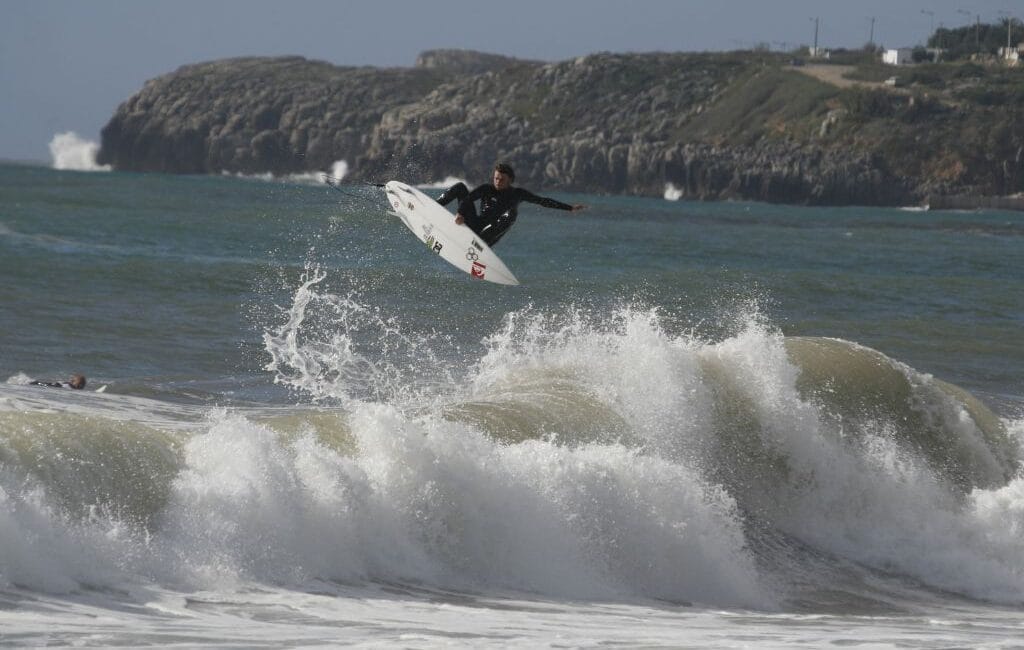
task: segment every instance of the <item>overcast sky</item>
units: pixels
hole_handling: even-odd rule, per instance
[[[436,48],[466,48],[552,62],[599,51],[695,51],[749,48],[760,43],[787,49],[814,41],[814,17],[820,17],[819,44],[824,47],[859,47],[868,41],[873,17],[875,42],[892,47],[923,43],[933,26],[959,26],[975,20],[994,23],[1009,14],[1024,19],[1024,0],[520,0],[516,1],[281,0],[0,0],[0,159],[49,161],[48,144],[56,132],[74,131],[86,139],[99,141],[99,132],[121,102],[138,90],[146,80],[171,71],[183,64],[232,56],[294,54],[342,65],[410,66],[420,51]]]

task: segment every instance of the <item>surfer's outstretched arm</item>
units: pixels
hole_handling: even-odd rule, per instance
[[[582,204],[571,205],[548,197],[542,197],[522,188],[517,188],[520,200],[537,204],[547,208],[557,209],[574,212],[581,211],[587,207]]]

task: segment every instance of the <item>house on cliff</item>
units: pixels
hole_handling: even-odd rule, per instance
[[[895,48],[893,49],[887,49],[883,52],[882,59],[882,63],[890,65],[901,65],[910,64],[912,61],[912,48]]]

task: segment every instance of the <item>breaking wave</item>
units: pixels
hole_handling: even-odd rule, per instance
[[[268,372],[295,392],[296,406],[211,411],[168,428],[165,403],[132,402],[134,418],[84,405],[51,413],[0,409],[0,583],[51,591],[152,579],[164,584],[222,585],[244,580],[294,584],[316,579],[424,584],[476,591],[507,590],[589,599],[646,599],[764,608],[845,598],[853,604],[940,592],[1010,603],[1024,602],[1023,480],[1019,471],[1020,422],[1002,420],[966,392],[858,344],[836,339],[784,337],[756,314],[728,315],[739,323],[717,341],[670,331],[660,311],[629,304],[601,314],[569,307],[556,314],[529,309],[513,312],[468,355],[447,335],[411,335],[411,327],[369,303],[356,291],[338,295],[323,288],[324,273],[311,269],[264,338]]]
[[[53,169],[64,170],[89,171],[110,171],[111,166],[97,164],[96,159],[99,149],[99,144],[82,138],[74,132],[70,131],[54,135],[49,144],[49,148],[53,162]]]

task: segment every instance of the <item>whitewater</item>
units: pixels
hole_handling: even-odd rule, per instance
[[[65,171],[0,165],[0,266],[5,278],[0,336],[0,642],[6,645],[249,647],[368,645],[546,647],[603,645],[693,647],[827,645],[1016,647],[1024,631],[1024,477],[1020,470],[1024,396],[1021,377],[1020,217],[1008,213],[933,214],[591,197],[589,220],[525,213],[500,252],[523,280],[523,289],[488,286],[452,272],[373,205],[372,190],[348,202],[311,183]],[[83,392],[28,385],[80,371],[90,376]]]

